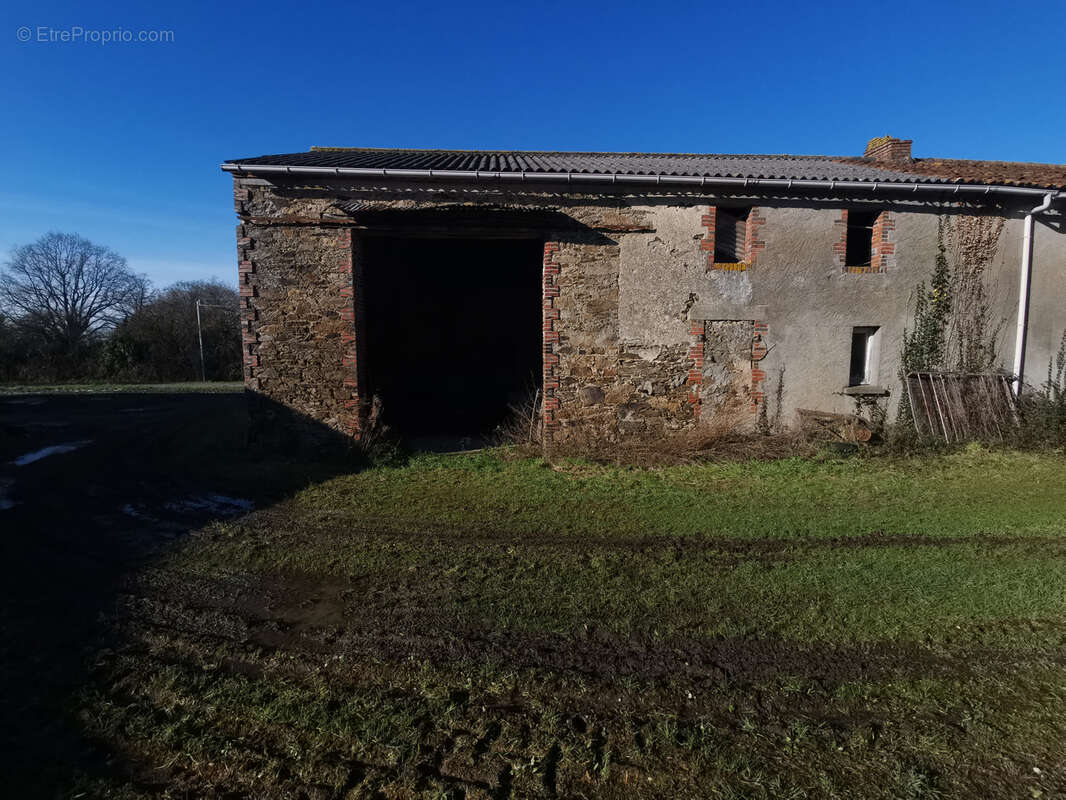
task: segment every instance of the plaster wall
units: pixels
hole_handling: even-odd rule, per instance
[[[1038,387],[1046,380],[1049,362],[1057,358],[1066,330],[1066,235],[1060,222],[1055,226],[1039,220],[1034,226],[1034,251],[1031,283],[1029,329],[1024,375],[1027,383]],[[1008,330],[1007,340],[1013,345],[1014,339],[1013,330]]]

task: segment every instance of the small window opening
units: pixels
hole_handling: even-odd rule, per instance
[[[877,381],[876,369],[879,358],[879,328],[871,326],[853,327],[851,349],[849,386],[874,385]]]
[[[747,225],[751,208],[724,208],[718,207],[715,222],[715,246],[714,263],[739,263],[745,260]]]
[[[873,228],[877,215],[873,212],[862,212],[849,210],[848,215],[846,235],[846,249],[845,266],[867,267],[871,265],[872,255]]]

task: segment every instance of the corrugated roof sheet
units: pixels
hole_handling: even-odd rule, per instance
[[[615,174],[623,175],[827,180],[914,183],[989,183],[1058,188],[1066,187],[1066,166],[918,158],[905,166],[889,165],[866,158],[781,155],[480,151],[337,148],[315,148],[308,152],[233,159],[226,163],[251,167],[256,165],[407,170],[435,170],[500,172]]]

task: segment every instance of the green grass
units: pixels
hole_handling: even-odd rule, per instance
[[[331,797],[611,797],[814,798],[1055,797],[1066,789],[1066,456],[972,449],[942,456],[721,464],[635,469],[568,461],[551,467],[501,451],[417,458],[404,467],[370,469],[314,485],[272,508],[198,532],[182,549],[136,578],[111,622],[115,637],[97,659],[80,707],[88,734],[121,756],[136,779],[84,777],[76,788],[97,796],[139,796],[165,786],[172,792]]]
[[[937,458],[827,462],[788,461],[639,470],[572,462],[552,470],[533,460],[508,461],[490,453],[463,457],[423,457],[407,467],[373,470],[328,481],[302,492],[282,508],[280,529],[242,526],[213,542],[216,563],[337,575],[432,570],[444,554],[459,569],[441,579],[446,586],[431,600],[492,625],[568,632],[591,620],[618,632],[650,631],[655,635],[744,635],[760,631],[800,638],[865,639],[943,631],[965,621],[1035,618],[1066,612],[1066,543],[1062,539],[1066,492],[1066,460],[1058,456],[972,451]]]
[[[801,459],[674,467],[652,470],[567,462],[553,469],[536,460],[506,460],[491,452],[467,456],[422,456],[406,467],[376,470],[331,481],[303,493],[295,504],[301,515],[359,522],[361,527],[406,530],[413,526],[446,527],[579,537],[688,536],[763,539],[801,539],[873,533],[937,536],[1059,532],[1066,501],[1063,457],[1010,452],[993,452],[976,447],[949,456],[902,459],[858,459],[816,462]]]
[[[239,392],[243,390],[243,382],[205,382],[194,381],[171,383],[147,383],[143,384],[102,382],[96,383],[24,384],[0,384],[0,395],[51,394],[100,394],[123,393],[224,393]]]

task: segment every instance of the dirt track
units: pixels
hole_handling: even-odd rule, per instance
[[[893,643],[840,644],[792,642],[773,637],[663,640],[621,636],[604,630],[590,630],[580,637],[482,628],[394,592],[386,606],[368,602],[365,584],[279,574],[262,581],[206,581],[195,575],[150,574],[129,586],[124,605],[127,618],[200,637],[252,645],[285,652],[342,655],[351,663],[363,660],[399,664],[413,660],[437,664],[505,664],[514,669],[545,669],[605,683],[623,678],[657,682],[672,677],[699,684],[725,680],[761,683],[782,673],[802,675],[828,689],[857,679],[880,680],[911,676],[962,676],[974,668],[971,662],[938,655],[918,646]],[[1012,662],[1008,653],[984,652],[980,669]]]
[[[1028,668],[1027,655],[996,647],[932,647],[900,642],[833,643],[789,641],[775,636],[655,639],[591,629],[578,636],[477,626],[427,603],[436,575],[390,582],[387,597],[374,597],[366,580],[292,574],[206,576],[171,570],[149,571],[124,584],[113,622],[124,644],[98,668],[98,683],[114,685],[110,702],[142,704],[143,686],[155,671],[179,672],[184,682],[206,673],[236,680],[232,692],[298,687],[307,702],[328,692],[330,712],[343,716],[344,705],[359,697],[383,714],[419,709],[410,734],[417,742],[404,769],[381,758],[352,758],[345,737],[326,747],[318,730],[301,732],[300,748],[326,748],[323,765],[344,764],[343,792],[288,777],[257,785],[264,748],[269,762],[292,763],[285,753],[292,729],[259,732],[256,751],[232,756],[236,772],[227,786],[249,786],[253,796],[285,797],[300,790],[313,797],[356,796],[397,796],[516,797],[533,796],[700,796],[689,782],[701,762],[687,747],[702,748],[755,764],[772,764],[798,724],[810,739],[811,770],[838,768],[835,755],[840,749],[869,748],[861,773],[840,779],[857,796],[884,796],[867,783],[908,752],[906,741],[935,732],[963,751],[973,732],[963,710],[907,709],[842,700],[850,686],[939,684],[963,687]],[[140,758],[122,766],[133,779],[202,792],[206,778],[200,770],[176,769],[151,773]],[[988,796],[1012,796],[1014,778],[980,763],[952,777],[964,786],[987,789]],[[595,790],[588,788],[588,771],[614,758],[626,778]],[[677,787],[638,792],[626,782],[648,770],[665,772]],[[234,742],[243,742],[249,721],[239,719],[240,698],[220,723]],[[513,774],[514,762],[537,763],[535,780]],[[447,711],[423,706],[443,692]],[[662,740],[662,719],[671,720],[670,739]],[[501,675],[487,685],[476,676]]]

